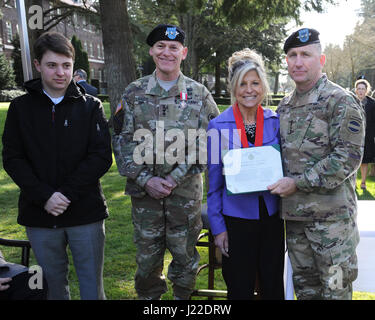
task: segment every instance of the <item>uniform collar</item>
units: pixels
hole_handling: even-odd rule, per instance
[[[162,88],[157,80],[156,74],[156,70],[155,70],[149,79],[145,93],[146,94],[158,96],[165,98],[178,96],[181,92],[186,94],[186,87],[185,78],[181,71],[180,71],[177,83],[168,91],[166,91]]]
[[[301,95],[297,93],[297,92],[296,88],[291,95],[287,97],[285,103],[289,105],[291,105],[291,107],[299,107],[304,105],[317,103],[320,95],[321,90],[326,86],[328,79],[325,73],[321,77],[313,87],[307,92]]]

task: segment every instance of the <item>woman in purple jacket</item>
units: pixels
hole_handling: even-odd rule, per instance
[[[228,195],[223,172],[222,156],[224,151],[237,148],[272,145],[279,144],[279,120],[277,114],[269,109],[263,109],[260,104],[267,97],[268,87],[264,65],[261,56],[248,48],[234,53],[228,62],[229,86],[231,94],[232,106],[210,122],[208,128],[208,166],[209,188],[207,197],[208,213],[211,230],[215,238],[215,244],[223,253],[222,272],[228,291],[228,299],[252,299],[254,295],[255,280],[258,273],[261,299],[284,299],[283,273],[284,263],[284,224],[279,215],[279,198],[268,191],[232,195]],[[241,136],[237,132],[244,132]],[[215,136],[219,139],[211,138]]]

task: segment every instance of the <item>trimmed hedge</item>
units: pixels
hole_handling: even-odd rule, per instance
[[[13,99],[17,97],[25,94],[25,91],[18,89],[7,89],[3,90],[0,90],[0,102],[9,102],[13,100]]]

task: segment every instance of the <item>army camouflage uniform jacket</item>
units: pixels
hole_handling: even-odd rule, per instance
[[[296,182],[297,192],[291,196],[284,198],[282,202],[282,215],[284,219],[306,221],[332,221],[349,218],[356,215],[357,209],[355,187],[356,173],[360,165],[363,154],[365,130],[365,118],[364,111],[358,101],[352,94],[328,80],[324,73],[321,78],[310,91],[300,96],[294,91],[291,95],[284,98],[279,105],[277,111],[280,116],[280,128],[283,162],[285,176],[293,178]]]
[[[185,76],[181,72],[177,82],[169,91],[165,91],[159,84],[156,77],[156,71],[153,74],[136,80],[127,87],[113,119],[114,125],[113,148],[118,168],[120,174],[127,177],[127,183],[125,193],[134,197],[143,197],[146,193],[144,187],[146,183],[151,177],[156,176],[164,178],[170,174],[178,184],[173,193],[184,197],[198,200],[202,199],[202,180],[201,173],[206,169],[206,163],[188,161],[188,149],[195,149],[198,160],[198,145],[201,150],[207,150],[201,139],[188,139],[188,129],[201,129],[204,134],[209,121],[218,115],[219,111],[213,98],[205,86]],[[185,152],[184,160],[177,163],[168,163],[165,157],[165,153],[175,140],[167,138],[167,131],[175,128],[184,134],[185,142],[181,145]],[[143,142],[134,140],[134,135],[138,129],[143,129],[151,134],[147,139],[152,142],[152,162],[140,163],[135,162],[133,156],[137,146]],[[196,147],[188,148],[189,143]]]

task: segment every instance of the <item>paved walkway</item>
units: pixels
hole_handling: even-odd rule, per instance
[[[357,280],[353,284],[354,291],[367,292],[375,293],[375,200],[363,200],[358,202],[358,226],[360,233],[360,242],[357,248],[358,264],[359,271]]]
[[[358,217],[357,221],[360,234],[360,242],[357,248],[358,266],[358,276],[356,280],[353,284],[353,291],[375,293],[375,200],[362,200],[358,202]],[[289,259],[286,259],[285,278],[286,300],[293,300],[293,286],[291,278],[292,274],[291,267]]]

